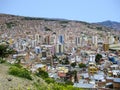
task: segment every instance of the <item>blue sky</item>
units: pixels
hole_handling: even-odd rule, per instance
[[[118,21],[120,22],[120,0],[0,0],[0,13],[12,14],[16,15],[27,16],[41,17],[56,18],[60,18],[73,20],[77,20],[91,22],[99,22],[107,20]]]

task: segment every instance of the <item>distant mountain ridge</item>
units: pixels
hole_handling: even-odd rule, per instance
[[[120,22],[113,21],[107,20],[108,21],[99,22],[95,24],[99,24],[106,27],[114,29],[120,31]]]
[[[27,33],[31,34],[35,33],[36,30],[36,32],[43,31],[48,31],[55,32],[59,30],[68,30],[68,31],[72,30],[76,32],[81,32],[81,34],[84,30],[87,34],[88,30],[89,32],[93,31],[91,32],[98,32],[100,31],[105,32],[109,32],[115,30],[112,28],[113,29],[104,26],[104,25],[89,23],[84,21],[72,20],[63,19],[55,18],[50,18],[38,17],[34,17],[20,16],[16,15],[4,14],[0,14],[0,33],[8,32],[9,34],[14,33],[13,35],[17,35],[19,31],[19,34],[23,35],[23,31],[25,35]]]

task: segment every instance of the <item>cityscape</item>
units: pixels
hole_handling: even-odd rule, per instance
[[[99,88],[100,90],[107,89],[107,90],[112,89],[120,89],[120,36],[120,32],[96,24],[92,24],[84,22],[77,21],[71,20],[62,20],[42,18],[35,18],[18,16],[2,14],[0,16],[0,29],[1,27],[0,36],[0,45],[10,45],[8,46],[17,52],[13,54],[8,57],[7,58],[7,62],[12,64],[16,63],[17,60],[20,60],[20,65],[21,65],[28,70],[34,74],[35,73],[39,71],[39,69],[44,71],[48,73],[49,77],[53,79],[57,82],[60,83],[64,83],[69,81],[73,87],[92,89]]]
[[[120,90],[120,9],[120,0],[66,0],[0,0],[0,90]]]

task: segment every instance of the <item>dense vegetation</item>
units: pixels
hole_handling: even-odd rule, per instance
[[[64,85],[56,83],[52,83],[48,84],[48,86],[47,87],[41,86],[40,87],[39,83],[34,83],[34,85],[36,89],[37,90],[85,90],[83,89],[79,89],[81,88],[74,87],[70,85]]]
[[[14,65],[10,67],[9,70],[9,74],[20,77],[25,78],[31,80],[32,80],[32,77],[30,73],[27,69],[23,68],[18,65]]]

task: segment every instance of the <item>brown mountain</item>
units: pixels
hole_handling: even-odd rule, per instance
[[[96,24],[99,24],[103,26],[107,26],[106,27],[114,29],[120,31],[120,22],[117,22],[108,20],[108,21],[99,22]]]

